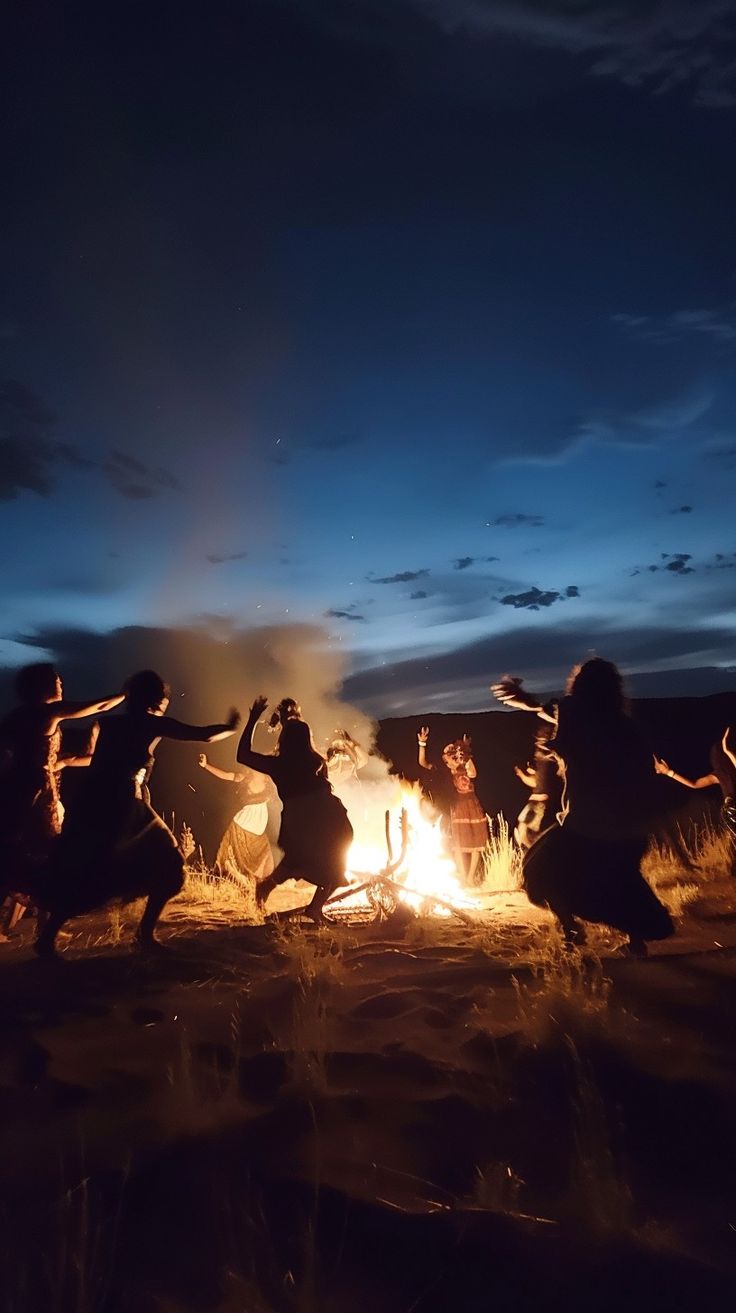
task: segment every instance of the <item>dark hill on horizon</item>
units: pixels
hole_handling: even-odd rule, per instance
[[[442,746],[466,733],[471,737],[478,774],[477,792],[489,815],[502,812],[508,820],[514,820],[529,793],[514,775],[513,767],[530,759],[537,720],[533,714],[498,709],[486,712],[466,713],[438,713],[380,720],[376,743],[378,751],[392,763],[394,770],[413,781],[422,775],[417,766],[417,731],[422,724],[430,727],[430,759],[439,764]],[[699,698],[632,699],[628,709],[651,743],[653,751],[686,776],[695,777],[708,772],[710,746],[720,738],[726,725],[736,725],[736,693],[722,693]],[[700,816],[720,804],[718,789],[695,793],[663,777],[660,781],[663,810],[676,812],[684,818]]]
[[[531,755],[536,718],[530,714],[499,709],[476,713],[433,713],[378,721],[376,748],[391,764],[394,771],[413,781],[419,778],[416,736],[422,723],[430,726],[430,757],[438,762],[444,743],[469,733],[479,774],[478,787],[479,798],[491,816],[501,812],[513,822],[528,794],[512,772],[515,764],[524,764]],[[679,771],[692,777],[708,772],[710,748],[728,724],[736,724],[736,692],[699,698],[632,700],[630,711],[649,738],[654,752],[670,761]],[[198,746],[171,745],[160,744],[152,784],[154,804],[169,821],[175,817],[177,832],[183,821],[189,824],[208,861],[212,859],[221,835],[237,807],[231,787],[210,777],[196,766]],[[674,812],[684,825],[688,817],[697,818],[719,806],[720,796],[716,789],[696,794],[664,778],[660,782],[663,810]],[[232,767],[234,754],[226,744],[211,754],[214,761]],[[80,773],[66,771],[67,778]]]

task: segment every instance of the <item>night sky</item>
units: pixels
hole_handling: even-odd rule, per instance
[[[488,707],[488,681],[509,670],[547,688],[590,649],[621,662],[635,692],[706,693],[736,686],[736,240],[736,0],[616,0],[610,5],[561,0],[252,0],[63,5],[24,0],[4,27],[2,205],[0,508],[0,663],[8,667],[66,650],[62,637],[168,625],[238,631],[318,624],[325,647],[343,652],[349,698],[377,714]]]

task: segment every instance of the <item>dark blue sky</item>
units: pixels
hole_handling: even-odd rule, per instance
[[[110,632],[128,626],[324,626],[324,646],[343,649],[350,696],[375,712],[485,707],[488,681],[509,668],[550,687],[571,662],[593,648],[620,661],[641,691],[704,692],[734,686],[736,423],[736,0],[623,0],[612,6],[561,0],[300,0],[59,6],[25,0],[7,26],[0,322],[3,385],[0,445],[1,664],[24,663],[65,630]]]

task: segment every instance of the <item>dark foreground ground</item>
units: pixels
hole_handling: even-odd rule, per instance
[[[238,922],[238,902],[186,898],[173,905],[165,930],[171,954],[151,962],[128,955],[125,928],[103,916],[78,924],[58,964],[33,960],[26,939],[0,947],[3,1029],[0,1073],[3,1209],[0,1231],[3,1313],[314,1313],[443,1313],[447,1310],[711,1310],[733,1304],[736,1235],[736,896],[725,882],[708,888],[688,910],[678,937],[644,962],[622,960],[615,939],[600,934],[586,958],[570,960],[557,951],[545,917],[528,909],[522,896],[491,899],[475,927],[425,920],[393,933],[377,926],[283,931]]]

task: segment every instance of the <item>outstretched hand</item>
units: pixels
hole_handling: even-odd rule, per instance
[[[508,703],[518,698],[523,691],[522,686],[522,680],[516,677],[506,676],[490,686],[490,690],[493,696],[498,700],[504,703]]]
[[[255,721],[259,719],[268,706],[268,699],[263,695],[259,695],[254,700],[250,708],[250,718]]]
[[[198,755],[197,762],[198,766],[205,769],[208,763],[208,759],[205,753],[201,753]]]
[[[429,726],[421,726],[418,732],[418,743],[423,746],[426,746],[429,736]]]
[[[655,773],[662,775],[671,775],[671,768],[664,760],[659,758],[655,755],[654,759]]]
[[[239,725],[241,718],[240,712],[235,708],[231,708],[226,723],[227,727],[230,731],[234,731]]]

